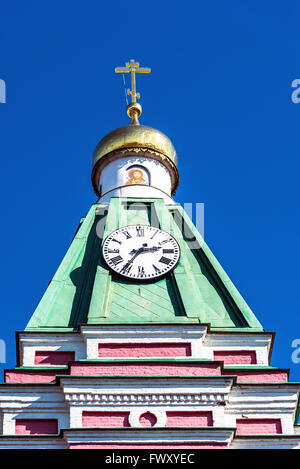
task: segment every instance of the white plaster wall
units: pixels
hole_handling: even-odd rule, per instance
[[[82,334],[86,343],[86,358],[91,359],[98,359],[98,347],[99,343],[136,343],[134,342],[143,343],[159,342],[166,343],[191,343],[192,358],[202,358],[201,351],[202,341],[203,337],[206,333],[206,328],[198,328],[186,326],[178,327],[167,327],[161,326],[157,327],[153,326],[149,328],[133,325],[128,328],[123,326],[115,327],[104,327],[99,331],[99,327],[93,329],[83,327]],[[180,358],[178,355],[176,358]],[[184,355],[182,358],[186,358]]]
[[[67,413],[58,412],[56,409],[49,411],[39,410],[35,409],[34,411],[27,410],[23,410],[18,412],[5,412],[3,418],[3,435],[11,435],[15,434],[15,423],[16,419],[58,419],[58,434],[61,428],[69,428],[69,414]]]
[[[211,334],[207,334],[203,343],[202,352],[202,357],[214,360],[214,351],[237,351],[242,350],[255,351],[256,353],[257,363],[252,366],[269,366],[269,353],[272,341],[272,334],[249,334],[245,333],[237,334]]]
[[[256,351],[257,357],[257,365],[265,366],[269,365],[269,354],[272,338],[271,334],[249,334],[245,333],[237,334],[219,334],[207,333],[206,327],[195,327],[186,325],[180,326],[148,326],[129,325],[129,327],[123,326],[116,327],[102,326],[82,326],[81,333],[63,334],[49,334],[25,336],[20,335],[20,366],[34,366],[35,350],[64,351],[75,351],[75,360],[86,359],[98,359],[98,342],[106,342],[110,343],[117,342],[127,343],[134,342],[191,342],[192,358],[199,358],[213,360],[213,351],[218,350],[247,350]]]
[[[62,335],[56,334],[35,335],[29,336],[20,336],[20,366],[34,366],[35,356],[36,351],[75,351],[75,360],[78,360],[86,358],[86,353],[84,341],[80,334],[64,334]]]

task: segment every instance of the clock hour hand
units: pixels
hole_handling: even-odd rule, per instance
[[[122,267],[121,271],[122,271],[126,270],[129,266],[139,254],[143,252],[143,248],[141,248],[136,251],[137,250],[134,250],[135,252],[134,256]]]

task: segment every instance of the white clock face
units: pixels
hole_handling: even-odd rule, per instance
[[[180,249],[176,240],[168,233],[152,226],[138,225],[130,225],[119,229],[111,233],[106,239],[103,244],[103,256],[108,266],[115,272],[123,277],[141,280],[147,280],[161,277],[173,270],[177,264],[180,256]]]

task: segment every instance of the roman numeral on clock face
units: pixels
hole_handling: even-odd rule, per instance
[[[150,239],[152,239],[157,235],[159,231],[157,230],[151,237]]]
[[[126,274],[130,274],[129,273],[132,267],[132,264],[127,264],[125,265],[124,265],[120,271],[120,273]]]
[[[128,231],[123,231],[123,233],[126,237],[126,239],[130,239],[132,237],[129,233]]]
[[[161,272],[161,270],[153,264],[152,267],[153,265],[153,269],[154,269],[156,274],[160,274]]]
[[[121,245],[122,244],[121,241],[118,240],[114,238],[111,240],[118,243]]]
[[[167,265],[173,260],[168,258],[167,258],[163,256],[162,256],[159,261],[161,263],[163,263]]]
[[[138,266],[138,276],[143,276],[145,275],[145,271],[143,266]]]
[[[110,259],[110,260],[114,265],[118,265],[119,263],[123,261],[123,258],[121,256],[117,256],[115,257]]]
[[[139,226],[137,228],[136,226],[137,236],[140,237],[144,237],[144,228]]]
[[[170,253],[174,253],[174,249],[164,249],[161,251],[165,254]]]
[[[158,243],[160,245],[167,244],[165,243],[172,242],[172,239],[170,238],[168,239],[166,239]]]

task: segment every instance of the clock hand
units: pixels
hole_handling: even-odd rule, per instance
[[[143,248],[141,248],[136,251],[135,252],[134,256],[122,267],[121,271],[126,270],[128,266],[132,263],[137,256],[143,252]]]
[[[160,246],[158,247],[153,247],[149,248],[145,247],[140,248],[140,250],[137,250],[140,251],[141,250],[141,253],[148,252],[153,252],[157,251],[162,248]],[[130,252],[132,253],[136,253],[138,251],[136,250],[135,249]]]
[[[137,256],[143,253],[150,252],[154,252],[162,248],[160,247],[156,247],[148,248],[144,246],[143,246],[137,250],[132,250],[131,253],[135,253],[134,254],[130,260],[122,267],[121,272],[126,270],[135,259]]]
[[[162,248],[160,247],[153,247],[151,248],[144,248],[144,251],[142,252],[154,252],[159,250],[160,249]]]

